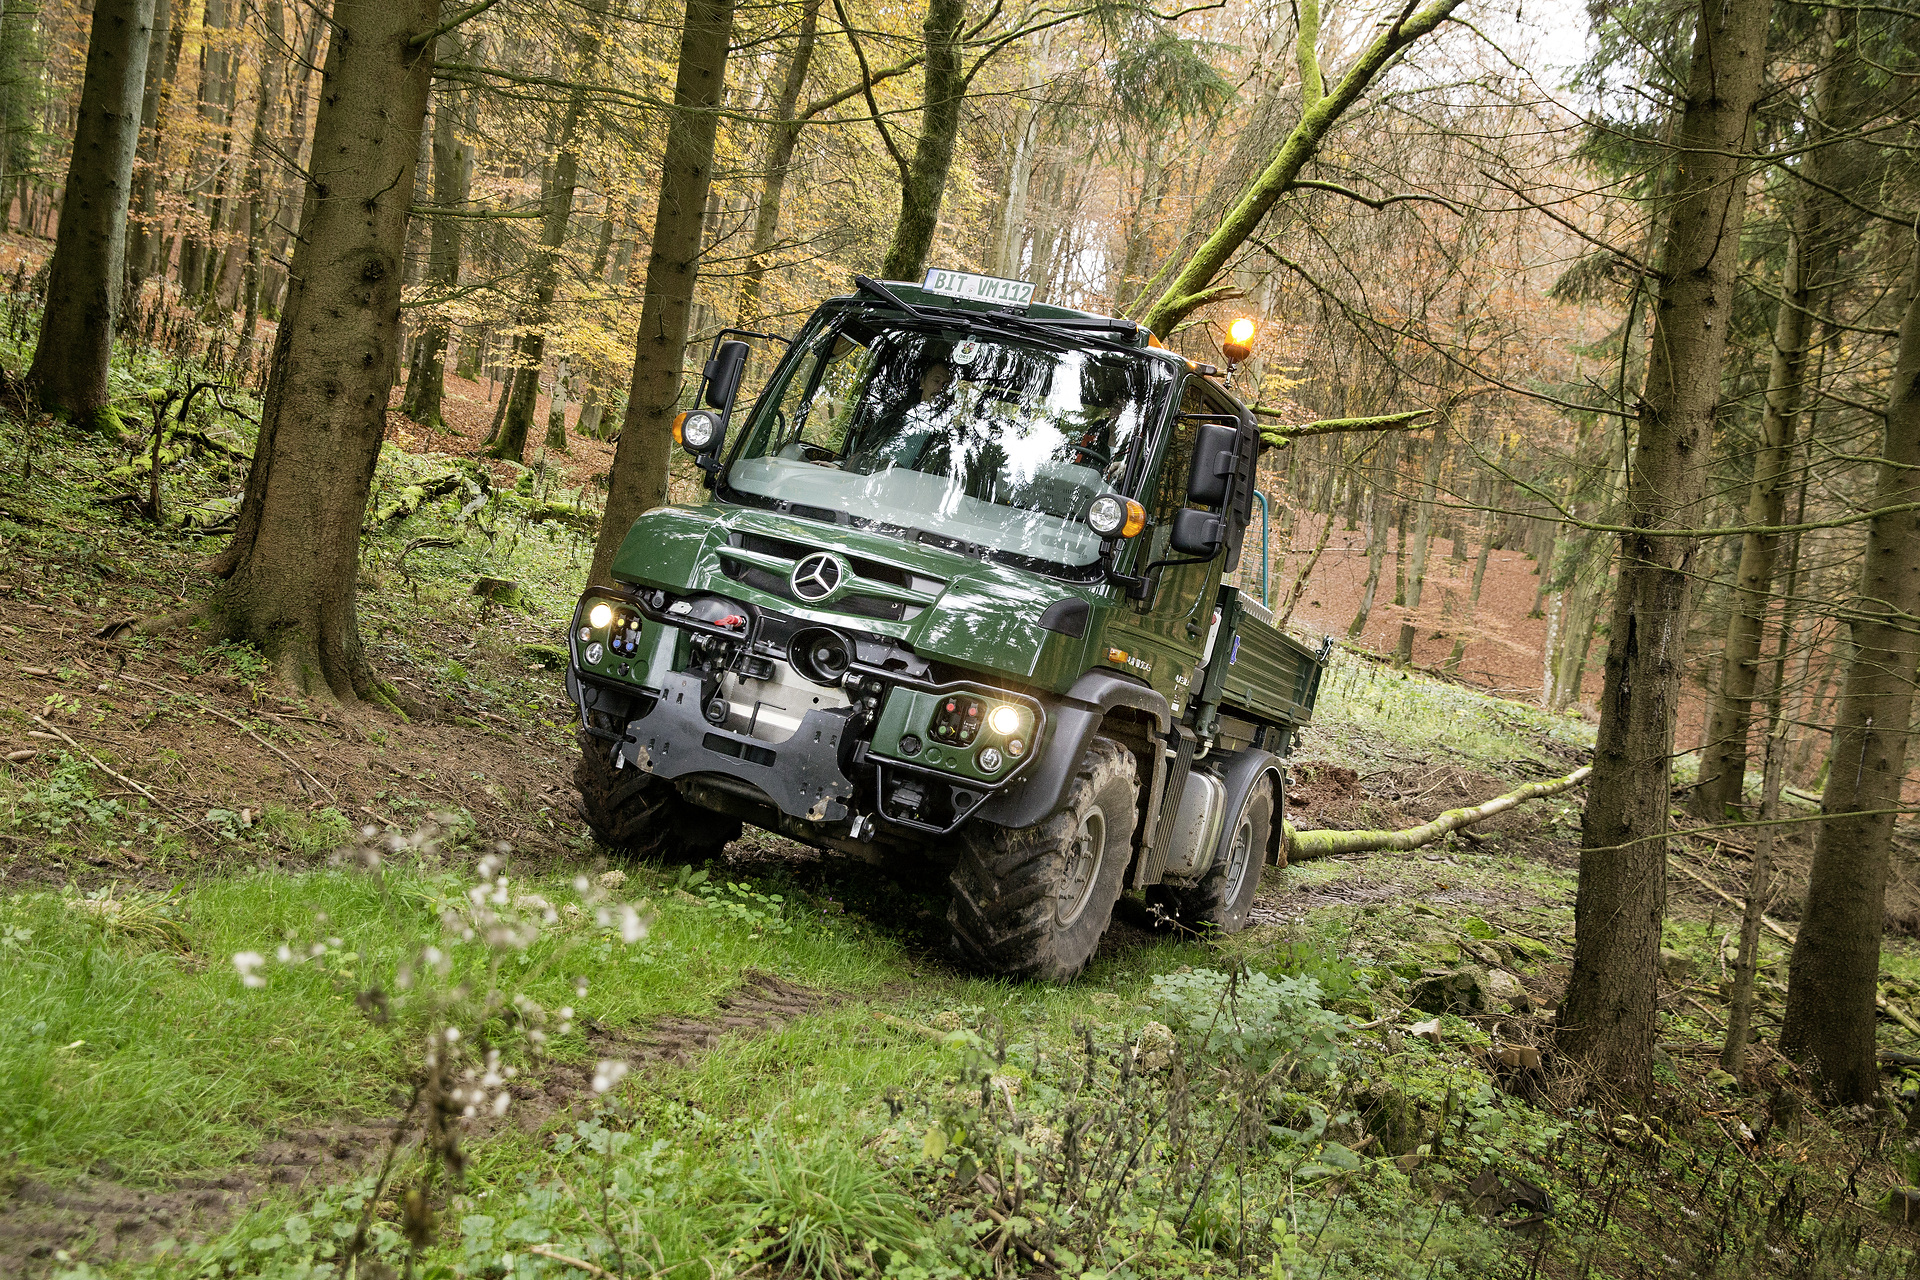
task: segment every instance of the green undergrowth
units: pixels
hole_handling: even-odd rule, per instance
[[[1569,773],[1593,746],[1593,727],[1574,715],[1554,715],[1537,706],[1500,698],[1458,683],[1392,667],[1336,646],[1322,681],[1314,719],[1295,755],[1355,767],[1453,763],[1500,773]]]

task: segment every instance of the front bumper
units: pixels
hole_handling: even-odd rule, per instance
[[[947,834],[1026,772],[1047,726],[1044,706],[1030,695],[971,681],[942,682],[897,643],[840,627],[854,655],[840,688],[853,693],[853,705],[807,710],[789,734],[776,738],[730,721],[718,724],[706,714],[722,669],[713,660],[717,643],[732,655],[723,667],[729,680],[744,671],[788,669],[782,635],[807,624],[747,605],[736,605],[746,625],[723,628],[673,611],[672,596],[595,588],[583,598],[571,629],[567,689],[588,735],[602,739],[620,764],[666,779],[718,789],[773,808],[785,818],[822,829],[822,834],[866,838],[875,821],[928,834]],[[969,739],[971,751],[937,750],[924,722],[935,704],[950,697],[1025,707],[1019,760],[1005,751],[998,771],[982,770],[979,760],[991,738]],[[583,625],[593,603],[612,603],[618,616],[637,615],[638,631],[615,622],[623,646],[616,652],[606,630]],[[695,655],[694,641],[706,646],[705,666]]]
[[[631,721],[617,749],[625,763],[669,780],[697,774],[716,775],[747,783],[774,804],[785,815],[813,823],[838,823],[848,820],[855,787],[840,768],[840,743],[848,724],[845,711],[809,711],[796,732],[786,741],[775,745],[710,724],[701,713],[702,680],[683,672],[668,674],[650,712]]]

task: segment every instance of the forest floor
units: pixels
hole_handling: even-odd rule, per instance
[[[370,1242],[357,1276],[954,1276],[987,1274],[1361,1276],[1895,1275],[1915,1264],[1904,1193],[1917,1175],[1901,1111],[1826,1112],[1774,1055],[1785,954],[1770,934],[1760,1032],[1743,1081],[1718,1074],[1715,1055],[1744,848],[1732,840],[1676,848],[1662,983],[1662,1048],[1652,1097],[1612,1103],[1543,1057],[1570,954],[1579,793],[1534,803],[1417,854],[1356,855],[1267,871],[1251,928],[1230,938],[1173,938],[1128,901],[1085,977],[1066,989],[981,981],[946,960],[938,887],[751,833],[706,868],[611,864],[573,815],[571,721],[554,655],[589,548],[565,524],[535,524],[507,493],[564,503],[570,479],[500,466],[487,504],[453,492],[376,526],[363,555],[362,630],[407,714],[308,703],[266,683],[259,654],[193,629],[134,636],[118,625],[204,600],[218,520],[242,473],[218,452],[185,452],[164,475],[174,521],[156,525],[118,499],[139,480],[128,442],[0,417],[0,938],[0,1274],[31,1276],[328,1275],[358,1231]],[[1341,654],[1297,754],[1286,812],[1298,828],[1399,826],[1573,768],[1591,749],[1586,722]],[[1920,994],[1913,859],[1902,849],[1882,989],[1902,1011]],[[375,510],[458,461],[390,447],[382,456]],[[247,422],[209,405],[201,428],[245,448]],[[417,1090],[434,1080],[466,1092],[424,1113]],[[168,375],[163,363],[116,372],[128,392]],[[520,584],[509,603],[472,593],[480,577]],[[1920,1054],[1920,1044],[1889,1020],[1885,1048]]]

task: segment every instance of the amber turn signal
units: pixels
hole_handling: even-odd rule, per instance
[[[1233,321],[1229,328],[1228,340],[1223,345],[1223,353],[1230,362],[1236,364],[1247,359],[1251,353],[1251,348],[1257,332],[1257,325],[1250,317],[1240,317]]]
[[[1094,500],[1085,517],[1090,529],[1103,538],[1130,538],[1141,532],[1145,524],[1145,512],[1142,504],[1115,494],[1104,494]]]

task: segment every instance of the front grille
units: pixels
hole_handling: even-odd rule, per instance
[[[945,580],[928,577],[870,558],[840,553],[852,572],[849,591],[824,607],[858,617],[899,622],[915,619],[945,588]],[[723,572],[733,580],[765,593],[811,606],[813,602],[800,600],[789,587],[791,567],[817,547],[758,534],[734,533],[720,552]]]

